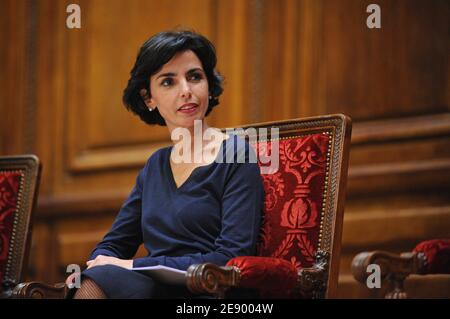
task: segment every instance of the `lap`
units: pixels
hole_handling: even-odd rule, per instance
[[[83,271],[81,279],[88,277],[94,281],[103,291],[108,298],[120,299],[125,298],[145,299],[162,298],[188,298],[193,296],[185,286],[176,286],[159,283],[154,280],[150,277],[124,268],[112,265],[104,265],[90,268]]]

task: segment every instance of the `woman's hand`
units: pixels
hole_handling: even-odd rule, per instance
[[[133,260],[127,260],[121,259],[114,257],[106,256],[102,255],[98,255],[95,259],[87,261],[87,269],[97,266],[110,264],[114,265],[128,269],[131,269],[133,266]]]

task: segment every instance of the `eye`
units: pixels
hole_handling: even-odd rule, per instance
[[[172,85],[173,83],[173,79],[169,77],[168,78],[164,78],[161,82],[160,85],[164,87],[168,87]]]
[[[198,72],[193,72],[195,73],[192,73],[188,75],[188,79],[194,81],[200,81],[203,77],[203,75],[202,74]]]

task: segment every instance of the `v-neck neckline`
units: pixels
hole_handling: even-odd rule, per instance
[[[220,147],[215,159],[210,163],[205,165],[201,165],[194,168],[189,175],[183,182],[180,186],[177,186],[173,173],[170,161],[170,155],[172,151],[173,147],[173,146],[168,147],[167,155],[165,160],[166,168],[168,172],[169,180],[172,190],[176,192],[181,190],[192,178],[194,174],[198,169],[208,167],[215,163],[218,157],[221,152],[223,153],[223,148],[224,142],[228,140],[234,136],[231,133],[228,138],[222,140]]]

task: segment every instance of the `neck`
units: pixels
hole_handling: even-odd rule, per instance
[[[197,121],[197,124],[190,127],[185,127],[184,129],[188,131],[191,138],[191,142],[192,146],[194,143],[194,139],[195,135],[201,135],[196,137],[198,138],[196,139],[203,140],[202,138],[204,133],[209,127],[205,119],[203,119],[200,124]],[[170,126],[168,125],[169,132],[172,138],[172,134],[175,129],[180,128],[178,127]],[[179,142],[179,140],[175,138],[175,139],[170,138],[172,139],[172,143],[175,144]]]
[[[187,155],[191,161],[198,162],[200,158],[203,158],[204,154],[209,154],[216,147],[220,145],[222,141],[226,136],[217,129],[213,129],[209,127],[205,120],[198,122],[191,127],[178,131],[173,132],[177,127],[169,127],[169,128],[174,146],[173,152],[177,154],[185,154],[185,151],[188,151],[190,155]],[[214,130],[214,132],[209,131],[205,137],[205,130]],[[210,136],[212,133],[214,136]],[[190,142],[190,147],[188,146]]]

